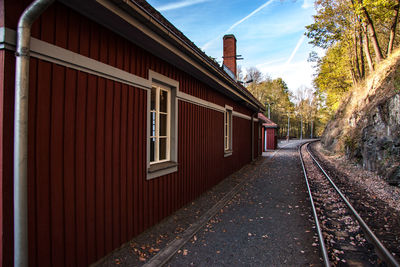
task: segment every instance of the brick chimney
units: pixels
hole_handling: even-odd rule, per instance
[[[223,65],[225,65],[233,74],[236,79],[237,72],[236,53],[236,39],[234,35],[232,34],[228,34],[223,37]]]

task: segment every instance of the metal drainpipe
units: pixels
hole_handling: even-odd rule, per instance
[[[254,160],[254,114],[252,114],[251,121],[251,154],[252,152],[251,158],[253,162]]]
[[[13,169],[14,173],[14,265],[19,267],[28,266],[28,207],[27,196],[28,192],[27,187],[27,153],[28,149],[27,145],[28,137],[28,101],[29,79],[29,67],[31,27],[34,21],[41,15],[44,10],[54,2],[54,0],[36,0],[26,8],[19,19],[17,33],[16,59],[15,90],[14,139],[14,165]]]
[[[259,109],[257,112],[252,114],[251,119],[251,136],[252,134],[251,139],[251,143],[252,147],[251,148],[252,154],[251,158],[253,162],[255,160],[254,153],[254,117],[256,114],[257,116],[260,111]]]

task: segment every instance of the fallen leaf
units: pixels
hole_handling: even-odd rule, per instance
[[[139,260],[142,261],[146,261],[146,258],[142,257],[139,257]]]
[[[183,256],[186,256],[188,254],[188,250],[186,249],[184,249],[183,252]]]

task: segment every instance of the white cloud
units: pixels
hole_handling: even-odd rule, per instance
[[[271,4],[274,0],[270,0],[268,1],[259,7],[243,18],[236,22],[232,25],[223,33],[219,35],[215,38],[209,41],[205,44],[202,47],[203,50],[205,50],[214,42],[221,39],[224,34],[228,33],[238,26],[239,25],[253,16],[263,9]]]
[[[313,0],[304,0],[302,7],[303,9],[307,9],[313,7]]]
[[[155,8],[159,11],[165,11],[177,9],[189,6],[206,2],[208,2],[211,0],[186,0],[182,1],[171,3],[157,7]]]
[[[312,82],[314,71],[312,64],[306,61],[296,61],[298,62],[293,62],[288,65],[284,62],[278,64],[260,65],[259,69],[264,73],[269,75],[272,79],[278,78],[282,78],[287,84],[290,90],[293,92],[298,88],[302,86],[312,87]]]

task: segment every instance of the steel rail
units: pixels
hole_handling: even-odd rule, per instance
[[[305,143],[299,146],[299,155],[304,175],[310,200],[313,213],[317,231],[318,236],[322,255],[323,256],[324,266],[326,267],[330,267],[331,265],[329,259],[328,253],[326,247],[319,221],[312,195],[310,187],[308,180],[308,178],[304,163],[302,156],[301,147],[308,143]]]
[[[306,147],[307,151],[310,156],[333,187],[351,211],[360,225],[363,231],[366,235],[368,240],[374,245],[377,250],[377,254],[381,257],[381,259],[391,266],[400,267],[400,264],[386,248],[375,235],[365,222],[351,204],[340,190],[335,184],[328,174],[325,171],[309,150],[308,143]]]

